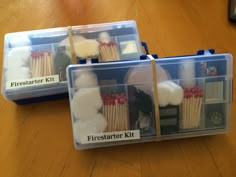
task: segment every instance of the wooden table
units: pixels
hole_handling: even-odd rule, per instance
[[[178,140],[111,147],[90,150],[76,151],[73,145],[71,121],[70,117],[69,104],[67,99],[20,106],[6,100],[1,97],[0,102],[0,177],[90,177],[121,177],[125,176],[134,177],[155,177],[232,177],[236,176],[236,127],[235,120],[232,121],[232,129],[228,134]],[[162,0],[96,0],[36,0],[1,0],[0,5],[0,47],[3,48],[4,33],[11,32],[74,25],[80,25],[127,20],[132,19],[137,21],[140,36],[142,40],[147,42],[151,53],[157,53],[160,57],[195,53],[199,49],[213,48],[218,52],[229,52],[236,56],[236,26],[227,20],[227,0]],[[233,118],[235,115],[235,104],[233,104]]]

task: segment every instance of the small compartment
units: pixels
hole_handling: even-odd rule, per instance
[[[196,63],[196,76],[199,77],[210,77],[223,76],[227,74],[227,62],[224,58],[217,56],[213,59],[205,60],[203,62],[203,60]]]
[[[172,105],[168,105],[170,106],[163,107],[159,107],[160,113],[160,121],[161,131],[161,135],[172,134],[174,134],[178,132],[179,130],[180,110],[180,106]]]
[[[218,76],[220,77],[216,77],[206,78],[205,83],[205,88],[206,92],[205,97],[205,102],[206,104],[221,103],[227,102],[230,98],[229,99],[230,94],[229,91],[228,91],[231,86],[231,81],[227,79],[228,78],[221,76],[223,77]]]
[[[89,62],[89,59],[96,59],[100,62],[104,62],[122,60],[131,60],[129,59],[135,60],[139,59],[140,55],[142,55],[141,49],[141,45],[135,21],[124,21],[126,22],[108,23],[101,25],[93,25],[85,27],[81,26],[77,26],[72,28],[73,35],[74,47],[76,55],[79,60],[87,59],[87,62]]]
[[[129,85],[127,86],[128,92],[128,97],[129,115],[130,119],[129,120],[130,129],[133,130],[140,130],[140,136],[143,137],[148,136],[152,136],[156,135],[155,122],[155,116],[153,98],[152,93],[148,93],[147,90],[150,88],[152,88],[152,84],[137,84],[135,85]]]
[[[138,43],[139,39],[138,40],[137,35],[122,35],[124,36],[119,36],[117,37],[117,41],[119,48],[118,47],[119,51],[120,59],[123,60],[134,59],[139,58],[141,53],[140,48],[140,44]]]
[[[220,104],[209,104],[205,105],[205,127],[206,129],[223,128],[225,127],[226,117],[226,104],[222,103],[218,103]]]
[[[25,84],[17,83],[16,81],[24,80],[21,82],[28,82],[23,79],[28,79],[49,76],[51,76],[55,74],[53,66],[54,64],[53,60],[54,56],[53,45],[49,44],[44,44],[46,45],[32,46],[16,47],[9,49],[6,53],[4,63],[4,79],[6,82],[6,90],[10,89],[14,89],[23,88],[28,86],[30,87],[34,85],[35,84]],[[41,82],[40,80],[38,81],[34,81],[36,85],[38,83],[36,82]]]

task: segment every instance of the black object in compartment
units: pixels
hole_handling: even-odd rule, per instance
[[[179,129],[179,106],[167,105],[169,106],[163,107],[159,107],[160,117],[161,135],[169,134],[174,133],[176,133]]]
[[[219,104],[207,104],[205,110],[205,124],[206,128],[224,128],[225,124],[226,110],[225,103],[221,103]]]

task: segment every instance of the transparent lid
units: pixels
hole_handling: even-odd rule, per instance
[[[221,133],[229,128],[231,120],[232,86],[232,56],[229,54],[217,54],[213,55],[203,55],[163,58],[155,60],[156,72],[153,72],[153,66],[151,60],[122,61],[109,63],[70,65],[67,69],[68,84],[75,148],[82,149],[132,143],[161,140],[212,134]],[[158,88],[156,93],[154,87]]]
[[[88,63],[92,60],[98,62],[107,62],[117,60],[123,60],[138,59],[141,54],[141,50],[139,37],[135,21],[125,21],[119,22],[89,25],[57,28],[11,33],[5,34],[4,47],[2,83],[2,94],[8,99],[13,100],[17,100],[58,94],[67,92],[66,73],[66,68],[68,65],[83,62]],[[74,52],[76,58],[72,58]]]

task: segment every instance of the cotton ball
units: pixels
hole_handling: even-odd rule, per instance
[[[71,108],[72,112],[76,119],[89,119],[93,117],[98,111],[102,106],[103,103],[102,100],[100,93],[100,91],[98,87],[94,88],[83,88],[76,92],[72,100],[71,104]]]
[[[5,74],[6,80],[7,81],[11,81],[15,80],[26,79],[31,78],[31,73],[29,68],[25,67],[21,67],[19,68],[13,68],[7,69]]]
[[[76,55],[81,58],[87,58],[95,56],[98,56],[99,52],[98,47],[99,45],[97,41],[95,40],[89,39],[87,40],[83,40],[79,42],[75,42],[74,45]]]
[[[30,62],[31,48],[32,47],[16,47],[18,48],[14,48],[10,50],[5,59],[5,68],[15,68],[23,66],[29,66]]]
[[[171,89],[170,90],[170,97],[169,104],[174,105],[178,105],[182,102],[183,98],[184,95],[183,90],[180,86],[175,83],[171,81],[166,81],[165,84],[169,85]]]
[[[30,39],[26,36],[19,36],[21,37],[16,37],[11,39],[9,42],[10,46],[13,47],[28,46],[32,45],[31,44],[31,43]]]
[[[67,38],[63,40],[59,43],[58,47],[59,46],[65,46],[70,47],[70,40],[71,39]],[[77,35],[73,35],[72,39],[74,43],[77,42],[81,42],[79,41],[85,40],[85,38],[81,36]]]
[[[110,35],[106,32],[101,32],[99,35],[99,41],[103,42],[107,42],[111,40],[110,37]]]
[[[82,72],[77,78],[75,81],[75,86],[78,90],[80,88],[85,88],[96,87],[98,85],[97,80],[97,79],[96,75],[92,72]]]
[[[169,104],[170,96],[170,89],[171,89],[169,85],[165,84],[165,82],[160,82],[162,83],[157,84],[158,100],[159,106],[163,107],[168,105]]]
[[[74,123],[73,127],[75,140],[80,143],[83,144],[85,144],[87,141],[87,136],[91,134],[101,133],[104,132],[107,126],[107,123],[104,117],[101,113],[97,113],[97,114],[92,117],[92,118],[84,120],[78,120]]]

